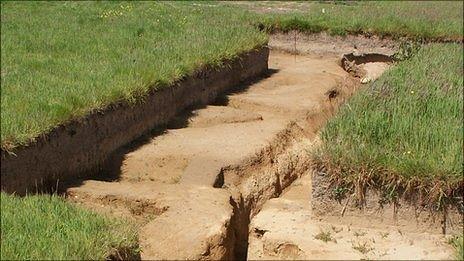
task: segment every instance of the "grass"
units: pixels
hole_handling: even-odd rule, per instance
[[[118,101],[138,102],[152,89],[162,88],[206,65],[219,66],[223,60],[235,57],[242,52],[253,49],[267,42],[267,36],[252,25],[249,15],[241,10],[192,3],[156,2],[8,2],[2,1],[1,6],[1,145],[4,150],[27,144],[40,135],[49,131],[58,125],[100,109]]]
[[[72,205],[66,202],[61,197],[44,195],[39,196],[18,197],[1,193],[1,260],[33,260],[61,260],[66,259],[76,260],[105,259],[109,257],[117,257],[128,258],[136,256],[138,252],[137,236],[133,225],[124,221],[106,217]]]
[[[362,254],[366,254],[371,251],[375,249],[374,248],[370,246],[368,242],[362,242],[364,243],[359,242],[355,243],[353,241],[352,246],[352,248],[355,250],[359,251]]]
[[[454,237],[452,241],[452,245],[455,247],[456,251],[456,260],[464,260],[464,236],[461,235],[461,236]]]
[[[448,238],[448,244],[450,244],[455,250],[455,260],[464,260],[464,237],[461,233],[461,235],[454,235]]]
[[[260,23],[269,31],[277,30],[286,32],[291,30],[295,30],[312,33],[326,31],[334,35],[361,34],[397,37],[406,37],[416,39],[439,40],[462,40],[463,34],[463,1],[440,2],[426,1],[360,1],[356,2],[342,1],[335,1],[326,3],[311,2],[307,3],[281,3],[277,2],[259,3],[253,8],[259,11],[263,6],[274,8],[275,12],[267,12],[263,14]],[[286,5],[292,12],[279,12],[278,6]]]
[[[463,189],[462,171],[463,153],[462,147],[463,143],[463,46],[458,44],[432,44],[424,47],[412,58],[400,63],[388,71],[379,79],[371,85],[353,96],[328,123],[321,133],[323,144],[315,156],[317,166],[330,174],[338,188],[348,191],[362,192],[366,186],[382,188],[386,201],[417,192],[416,196],[425,204],[439,204],[462,197]]]
[[[227,4],[214,2],[5,2],[1,2],[1,146],[3,150],[12,150],[17,146],[28,144],[57,126],[120,101],[140,102],[150,90],[162,88],[206,65],[219,66],[223,60],[266,43],[267,37],[265,33],[258,30],[256,24],[260,24],[269,30],[297,30],[309,32],[327,31],[333,34],[362,33],[432,39],[462,39],[463,2],[354,2],[338,1],[334,3],[300,2],[276,2],[240,3],[241,6],[254,6],[258,8],[276,7],[276,5],[295,6],[291,13],[277,13],[253,14]]]

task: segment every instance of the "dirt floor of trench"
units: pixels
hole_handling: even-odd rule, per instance
[[[140,224],[141,259],[280,259],[284,258],[329,259],[364,258],[354,247],[357,239],[376,240],[382,246],[366,253],[368,258],[403,258],[410,249],[416,258],[441,258],[449,256],[450,249],[441,242],[445,239],[439,235],[425,236],[410,234],[399,236],[392,232],[384,238],[382,232],[367,230],[362,236],[350,235],[356,229],[337,226],[333,232],[338,243],[331,242],[325,243],[312,237],[320,229],[332,229],[330,224],[320,224],[311,220],[310,199],[311,189],[297,184],[307,184],[310,164],[309,152],[318,129],[333,110],[360,85],[361,78],[354,77],[340,67],[341,55],[348,53],[379,53],[391,55],[395,47],[393,43],[379,40],[353,38],[345,41],[320,37],[312,39],[301,37],[296,45],[292,35],[274,35],[270,42],[271,51],[268,75],[244,85],[221,97],[213,104],[184,112],[171,121],[168,129],[143,138],[124,148],[114,158],[114,164],[108,169],[110,180],[85,180],[67,190],[68,199],[93,209],[132,218]],[[388,65],[368,65],[362,69],[376,73],[369,75],[374,80]],[[368,246],[359,240],[359,249],[370,249],[370,241]],[[289,194],[296,195],[298,199],[287,199]],[[336,45],[326,45],[329,40]],[[398,249],[390,252],[390,246]],[[296,180],[295,186],[287,189]]]
[[[375,227],[368,225],[369,220],[364,220],[366,225],[352,224],[348,220],[344,222],[340,220],[329,222],[319,219],[313,215],[311,207],[311,175],[309,173],[293,183],[279,198],[269,200],[251,222],[248,254],[248,258],[252,260],[280,260],[284,259],[293,260],[363,260],[453,260],[455,254],[452,246],[447,243],[446,237],[439,233],[431,233],[415,231],[409,231],[403,227],[391,226],[379,226]]]

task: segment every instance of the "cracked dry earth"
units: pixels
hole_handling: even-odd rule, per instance
[[[332,229],[331,224],[323,224],[311,220],[309,174],[309,153],[317,130],[331,111],[359,86],[359,81],[343,70],[339,65],[341,53],[334,51],[308,54],[307,49],[296,56],[288,53],[285,48],[287,39],[271,39],[276,47],[271,51],[268,75],[221,97],[213,104],[178,115],[169,125],[166,131],[149,136],[123,149],[113,160],[113,165],[108,171],[114,180],[85,180],[67,190],[68,199],[96,210],[132,218],[140,224],[139,235],[142,259],[283,259],[313,259],[380,258],[448,258],[450,251],[441,243],[439,235],[404,234],[400,237],[391,231],[387,236],[379,238],[382,232],[367,229],[365,235],[356,237],[350,234],[359,229],[337,226],[332,234],[337,242],[323,242],[312,237],[322,229]],[[351,240],[375,239],[374,249],[363,255],[353,248]],[[410,252],[412,256],[406,256],[406,250]],[[295,180],[297,185],[289,187]],[[370,249],[370,242],[365,248]]]

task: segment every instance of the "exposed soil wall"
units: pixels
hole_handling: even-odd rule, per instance
[[[190,106],[210,103],[221,93],[237,85],[241,82],[255,77],[267,71],[269,51],[267,47],[262,48],[245,53],[231,61],[225,61],[224,66],[218,69],[205,68],[167,88],[150,93],[144,102],[133,105],[125,103],[114,104],[101,111],[92,113],[83,119],[76,120],[56,128],[48,134],[38,138],[36,142],[27,146],[19,147],[11,153],[1,150],[1,189],[7,192],[20,194],[56,188],[60,183],[77,178],[96,175],[105,162],[114,151],[156,127],[166,125],[173,116]]]
[[[460,211],[458,205],[449,205],[446,210],[431,209],[430,207],[421,206],[413,199],[408,200],[401,198],[394,202],[386,202],[379,191],[369,188],[366,189],[363,202],[358,201],[356,195],[347,195],[344,199],[336,200],[334,196],[334,188],[331,183],[329,176],[321,172],[315,170],[312,175],[312,199],[311,201],[313,214],[323,220],[335,222],[349,223],[355,225],[361,225],[369,227],[376,227],[395,226],[405,231],[451,234],[462,232],[463,228],[463,215]]]

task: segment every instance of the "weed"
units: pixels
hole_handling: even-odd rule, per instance
[[[449,238],[448,239],[448,243],[452,245],[455,248],[456,252],[456,259],[459,260],[464,260],[464,237],[463,235],[457,236],[459,235],[456,235]]]
[[[316,238],[314,239],[320,240],[326,243],[331,241],[335,243],[337,242],[335,238],[333,238],[330,231],[321,231],[313,237]]]
[[[355,231],[354,234],[354,236],[359,237],[365,236],[367,233],[363,231],[361,232]]]
[[[398,61],[401,61],[409,59],[418,52],[421,47],[420,43],[416,41],[402,41],[400,44],[398,51],[393,55],[393,58]]]
[[[366,254],[371,251],[375,249],[372,247],[366,242],[362,243],[358,242],[352,244],[352,248],[358,251],[363,254]]]
[[[381,187],[382,192],[380,196],[379,203],[380,204],[382,205],[390,203],[395,203],[397,200],[398,195],[398,191],[396,191],[395,186],[388,186],[388,185],[382,188]]]
[[[349,190],[349,188],[343,185],[339,185],[341,186],[336,186],[332,191],[333,197],[334,199],[340,202],[346,197],[346,194]]]

